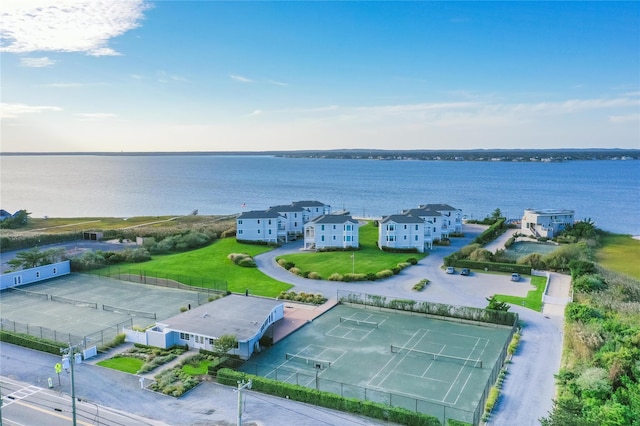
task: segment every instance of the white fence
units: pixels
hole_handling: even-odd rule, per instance
[[[569,297],[556,297],[547,295],[549,287],[551,275],[548,271],[531,270],[531,274],[535,276],[542,276],[546,277],[546,282],[545,287],[542,298],[543,303],[553,304],[560,305],[566,305],[574,300],[571,294]]]
[[[125,341],[135,343],[146,345],[148,344],[147,341],[147,337],[146,332],[136,331],[136,330],[124,328],[123,331],[124,332],[126,336]]]

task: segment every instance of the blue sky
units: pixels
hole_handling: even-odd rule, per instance
[[[356,148],[385,149],[602,148],[640,148],[640,2],[365,2],[262,1],[258,2],[102,0],[4,0],[0,3],[1,109],[1,152],[80,151],[247,151]]]

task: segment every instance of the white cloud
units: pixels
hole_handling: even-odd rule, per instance
[[[232,80],[244,83],[252,83],[253,81],[253,80],[239,75],[231,74],[229,76]]]
[[[288,84],[283,82],[272,80],[266,80],[271,84],[281,86],[288,86]]]
[[[631,113],[633,114],[619,115],[615,115],[609,116],[609,121],[613,123],[623,123],[636,121],[640,121],[640,114],[636,113]]]
[[[18,104],[0,103],[0,118],[4,119],[11,118],[16,118],[22,115],[39,113],[49,111],[62,111],[62,108],[53,106],[35,106],[22,104]]]
[[[47,57],[34,58],[26,57],[20,59],[20,65],[24,67],[40,68],[44,67],[48,67],[53,65],[57,62]]]
[[[158,71],[157,74],[157,81],[164,84],[169,82],[172,81],[187,82],[189,80],[185,78],[180,76],[179,76],[167,73],[166,71]]]
[[[257,109],[255,110],[249,114],[248,115],[249,117],[254,116],[262,115],[263,111],[259,109]]]
[[[82,83],[52,83],[48,84],[43,84],[39,86],[41,87],[54,88],[71,88],[82,87],[86,85]]]
[[[117,116],[116,114],[108,113],[80,113],[78,114],[74,114],[84,120],[101,120],[106,119],[118,117]]]
[[[40,51],[69,52],[81,52],[95,56],[116,55],[120,54],[108,46],[109,40],[119,36],[139,26],[139,21],[143,16],[143,12],[150,7],[144,0],[58,0],[54,1],[46,0],[3,0],[0,7],[0,52],[15,53],[26,53]]]

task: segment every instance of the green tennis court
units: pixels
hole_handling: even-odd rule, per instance
[[[207,295],[199,292],[132,283],[84,274],[71,274],[39,283],[3,291],[0,301],[3,323],[3,329],[59,340],[59,334],[65,342],[65,333],[75,338],[89,336],[102,341],[111,339],[121,332],[122,325],[145,327],[165,318],[178,314],[182,308],[194,307],[208,302]],[[107,336],[102,330],[109,330]]]
[[[242,369],[246,372],[352,397],[396,405],[433,415],[441,419],[454,418],[471,423],[492,371],[511,335],[511,328],[479,325],[429,318],[422,315],[340,304],[279,343],[251,359]]]

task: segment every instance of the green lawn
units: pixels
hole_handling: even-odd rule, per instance
[[[536,287],[534,290],[530,290],[525,298],[516,296],[497,294],[496,297],[499,301],[521,306],[540,312],[542,311],[542,297],[546,283],[546,277],[538,276],[532,276],[530,283]]]
[[[181,370],[187,374],[192,375],[203,375],[208,374],[208,366],[212,364],[212,361],[208,360],[200,360],[197,367],[189,364],[186,364],[182,366]]]
[[[419,260],[425,257],[426,253],[390,253],[381,251],[377,246],[378,230],[371,222],[360,227],[359,236],[360,249],[355,251],[346,251],[303,253],[287,254],[276,259],[284,258],[287,262],[292,262],[303,272],[317,272],[323,279],[327,279],[332,273],[347,274],[351,273],[362,274],[375,273],[387,269],[392,269],[399,263],[413,257]]]
[[[140,359],[135,358],[123,357],[119,357],[115,358],[112,358],[98,362],[97,365],[108,368],[121,371],[132,374],[136,374],[140,369],[144,363],[144,361]]]
[[[221,239],[206,247],[199,249],[177,254],[163,255],[156,255],[148,262],[126,265],[137,271],[143,271],[149,274],[158,273],[165,275],[173,275],[190,276],[195,278],[206,277],[211,279],[227,281],[230,292],[243,293],[248,289],[252,294],[270,297],[276,297],[283,291],[289,290],[292,286],[274,279],[264,274],[256,268],[248,268],[235,265],[227,256],[232,253],[245,253],[252,256],[269,251],[272,248],[262,245],[240,244],[233,238]]]
[[[634,239],[628,235],[606,234],[603,240],[603,245],[596,253],[596,260],[605,268],[628,275],[636,279],[640,279],[640,262],[637,261],[640,259],[640,240]]]

